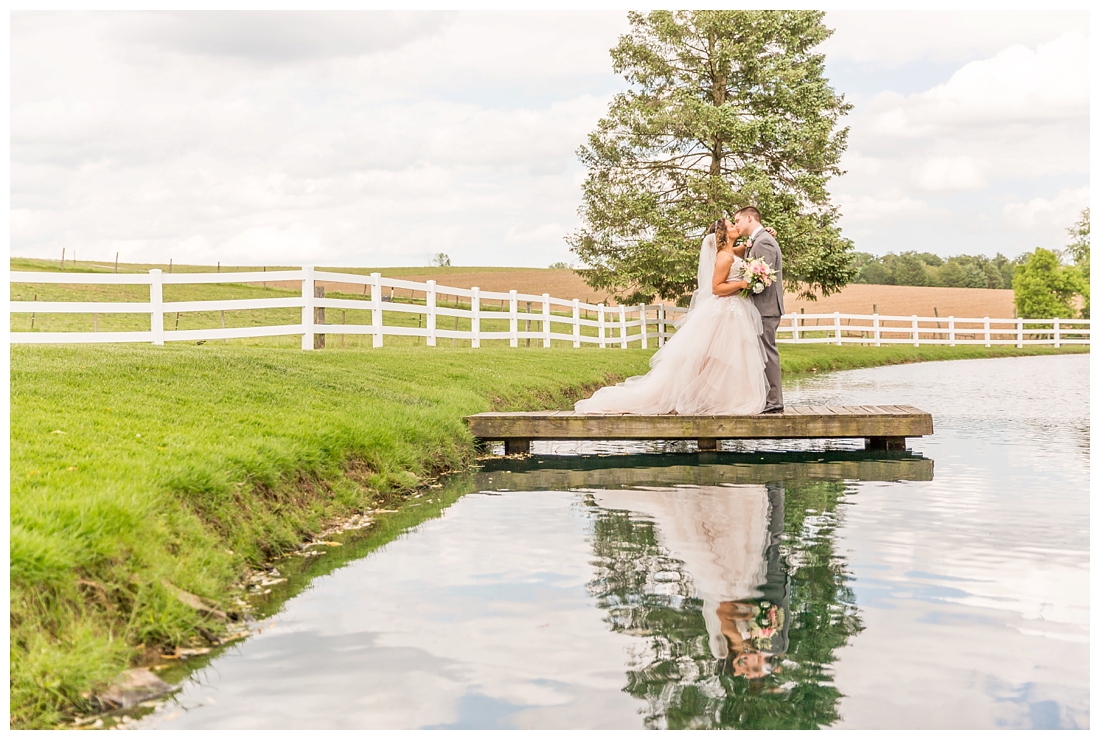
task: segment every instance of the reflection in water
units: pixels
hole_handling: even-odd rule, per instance
[[[1088,357],[1041,357],[877,368],[794,382],[788,402],[881,404],[905,400],[936,415],[936,434],[911,443],[919,454],[790,448],[774,442],[720,453],[551,458],[491,462],[485,470],[425,497],[327,557],[304,564],[288,598],[263,621],[263,631],[215,656],[141,725],[169,729],[300,728],[838,728],[1084,728],[1089,726],[1089,565]]]
[[[845,489],[842,483],[821,482],[588,492],[586,501],[595,508],[596,577],[589,586],[616,631],[649,636],[653,655],[628,672],[627,692],[647,702],[646,725],[657,728],[815,728],[835,722],[838,694],[825,671],[836,649],[861,629],[844,567],[832,550],[836,502]]]

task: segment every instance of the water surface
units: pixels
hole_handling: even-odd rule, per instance
[[[682,444],[536,445],[531,460],[493,463],[424,504],[427,519],[383,545],[341,555],[266,621],[264,631],[226,650],[190,676],[175,696],[138,724],[166,729],[231,728],[1087,728],[1089,724],[1089,381],[1087,356],[1056,356],[921,364],[838,373],[790,382],[787,404],[912,404],[934,414],[936,435],[912,441],[907,453],[864,453],[851,441],[731,443],[723,453],[695,454]]]

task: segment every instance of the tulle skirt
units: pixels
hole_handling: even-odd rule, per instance
[[[582,413],[635,414],[724,415],[758,414],[764,409],[768,387],[764,371],[765,357],[760,338],[762,328],[760,316],[750,299],[739,296],[718,297],[707,295],[688,314],[674,335],[650,360],[651,371],[645,375],[628,378],[625,382],[600,389],[590,398],[575,403],[575,411]]]

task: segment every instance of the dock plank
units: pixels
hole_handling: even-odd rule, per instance
[[[539,440],[596,439],[618,440],[659,439],[778,439],[833,438],[906,438],[933,434],[932,415],[910,406],[811,406],[789,408],[782,414],[730,416],[633,415],[629,414],[581,414],[570,411],[516,412],[493,412],[469,416],[466,420],[472,434],[481,440]]]

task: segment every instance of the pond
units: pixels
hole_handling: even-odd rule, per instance
[[[701,454],[658,444],[537,445],[529,460],[490,460],[482,472],[459,478],[330,556],[309,561],[252,637],[228,647],[190,672],[175,695],[129,726],[166,729],[479,728],[1089,728],[1089,357],[1050,356],[905,365],[792,379],[787,404],[912,404],[935,415],[935,436],[911,440],[909,452],[871,453],[850,442],[728,444],[723,452]]]

